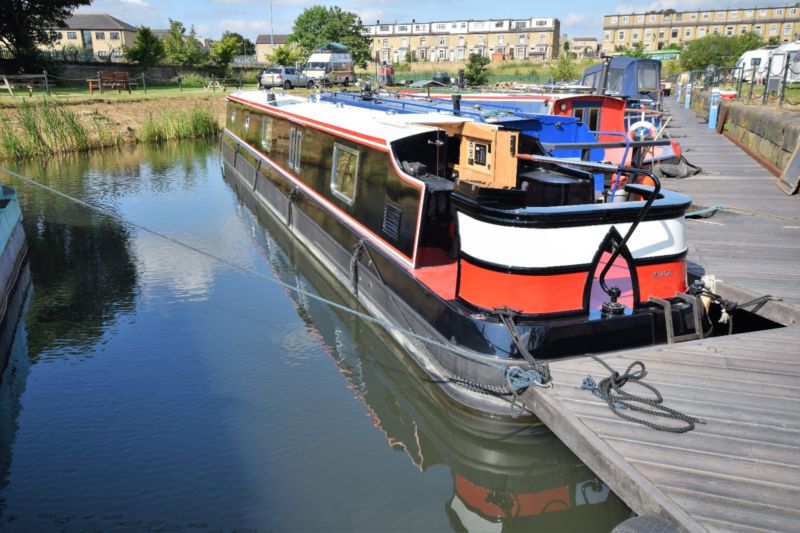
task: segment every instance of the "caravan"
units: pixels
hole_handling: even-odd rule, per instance
[[[735,66],[737,73],[741,72],[742,80],[749,82],[754,80],[758,83],[763,83],[766,77],[768,60],[773,48],[762,48],[748,51],[742,54]]]
[[[355,80],[352,56],[344,45],[337,43],[330,43],[321,47],[308,58],[304,68],[304,72],[308,78],[318,85],[325,86],[336,84],[340,84],[345,87]]]
[[[770,72],[770,78],[783,78],[785,66],[789,64],[791,68],[787,75],[786,82],[796,82],[800,81],[800,69],[798,69],[798,64],[793,62],[797,57],[800,50],[800,41],[785,43],[778,47],[772,50],[770,56],[772,60]]]

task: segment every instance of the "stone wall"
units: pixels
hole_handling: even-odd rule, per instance
[[[755,152],[781,169],[785,168],[800,140],[800,113],[756,104],[746,104],[734,101],[722,101],[720,111],[720,115],[724,107],[728,108],[728,115],[724,131]],[[708,102],[709,96],[707,92],[702,92],[693,95],[692,109],[699,115],[708,118]]]

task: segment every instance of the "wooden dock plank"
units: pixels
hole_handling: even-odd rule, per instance
[[[790,327],[651,348],[602,355],[603,360],[621,373],[634,360],[642,360],[649,371],[646,381],[660,389],[668,406],[708,421],[687,434],[663,433],[616,417],[602,400],[577,387],[588,373],[601,380],[609,373],[597,362],[588,358],[573,358],[550,362],[555,386],[551,389],[529,389],[523,396],[524,402],[638,514],[656,514],[687,530],[795,531],[800,523],[800,378],[800,355],[795,348],[800,344],[800,328]],[[759,363],[760,351],[772,358]]]

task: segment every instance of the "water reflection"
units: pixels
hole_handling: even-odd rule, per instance
[[[456,531],[558,530],[607,531],[628,515],[627,507],[542,424],[533,426],[488,419],[462,410],[448,401],[386,334],[344,312],[294,292],[287,290],[308,332],[336,362],[338,369],[366,410],[374,427],[383,434],[390,448],[407,456],[409,463],[422,472],[444,466],[451,471],[452,493],[443,504],[450,526]],[[339,284],[333,281],[281,225],[245,191],[236,191],[247,210],[241,212],[242,223],[266,258],[275,276],[288,284],[298,286],[352,307],[358,305]],[[294,342],[301,336],[287,335],[287,342]],[[295,354],[303,350],[289,349],[288,353]]]

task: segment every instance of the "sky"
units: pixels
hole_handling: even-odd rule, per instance
[[[574,37],[601,37],[603,14],[640,12],[670,8],[678,10],[719,9],[745,7],[793,5],[795,1],[724,0],[720,2],[708,0],[625,0],[566,0],[559,2],[496,0],[343,0],[336,1],[314,0],[272,0],[272,31],[276,34],[291,33],[293,19],[306,8],[315,5],[338,6],[345,10],[357,13],[365,24],[373,24],[378,20],[391,23],[400,22],[462,19],[541,18],[555,17],[561,21],[561,33]],[[209,38],[218,38],[225,31],[235,31],[254,41],[258,34],[270,34],[270,0],[94,0],[91,6],[79,8],[78,13],[107,13],[136,26],[144,25],[154,29],[166,28],[170,18],[196,28],[198,35]]]

